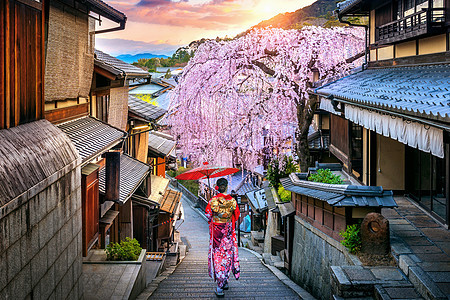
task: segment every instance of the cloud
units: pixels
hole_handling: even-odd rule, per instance
[[[242,25],[242,23],[257,22],[261,17],[258,13],[253,10],[254,6],[266,0],[212,0],[208,1],[202,0],[141,0],[133,5],[125,4],[121,1],[109,1],[109,3],[116,8],[125,12],[129,20],[136,22],[183,27],[200,28],[210,30],[224,30]]]
[[[175,45],[169,44],[164,41],[158,41],[146,42],[123,39],[114,38],[112,39],[108,39],[96,37],[95,46],[98,49],[112,55],[116,56],[122,54],[133,54],[144,53],[161,54],[171,56],[181,45]]]

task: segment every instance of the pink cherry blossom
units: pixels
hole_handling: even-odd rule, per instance
[[[178,85],[172,93],[169,121],[173,134],[179,138],[179,144],[184,154],[189,156],[200,165],[204,160],[216,165],[232,165],[239,162],[245,168],[250,169],[260,163],[264,148],[269,146],[271,154],[273,149],[283,146],[295,134],[298,148],[304,147],[300,141],[309,127],[315,107],[308,92],[312,85],[313,70],[318,70],[321,79],[342,76],[363,59],[354,60],[350,63],[347,59],[356,55],[364,50],[364,30],[346,27],[327,28],[309,26],[299,30],[286,30],[274,28],[256,29],[244,36],[230,41],[221,41],[209,40],[200,46],[195,55],[184,69]]]

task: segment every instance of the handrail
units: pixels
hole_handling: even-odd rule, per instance
[[[431,24],[441,24],[445,23],[445,8],[433,8],[431,9],[423,9],[420,11],[412,14],[400,19],[384,24],[380,26],[376,27],[376,41],[381,41],[385,39],[389,38],[396,34],[400,34],[407,31],[414,31],[420,28],[424,28],[420,25]]]

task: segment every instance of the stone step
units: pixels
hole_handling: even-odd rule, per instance
[[[423,299],[417,292],[412,285],[410,286],[385,287],[380,285],[376,285],[374,291],[376,300],[381,300],[400,299],[398,298],[405,299],[413,299],[411,300],[419,299]]]
[[[278,262],[282,261],[280,257],[279,256],[275,256],[271,255],[270,259],[274,262]]]

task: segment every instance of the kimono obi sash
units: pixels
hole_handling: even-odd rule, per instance
[[[212,221],[216,223],[226,223],[230,222],[233,214],[236,209],[237,204],[235,199],[228,195],[219,194],[211,199],[210,204],[212,212]]]
[[[226,223],[231,222],[231,218],[222,218],[218,216],[213,216],[213,222],[216,223]]]

